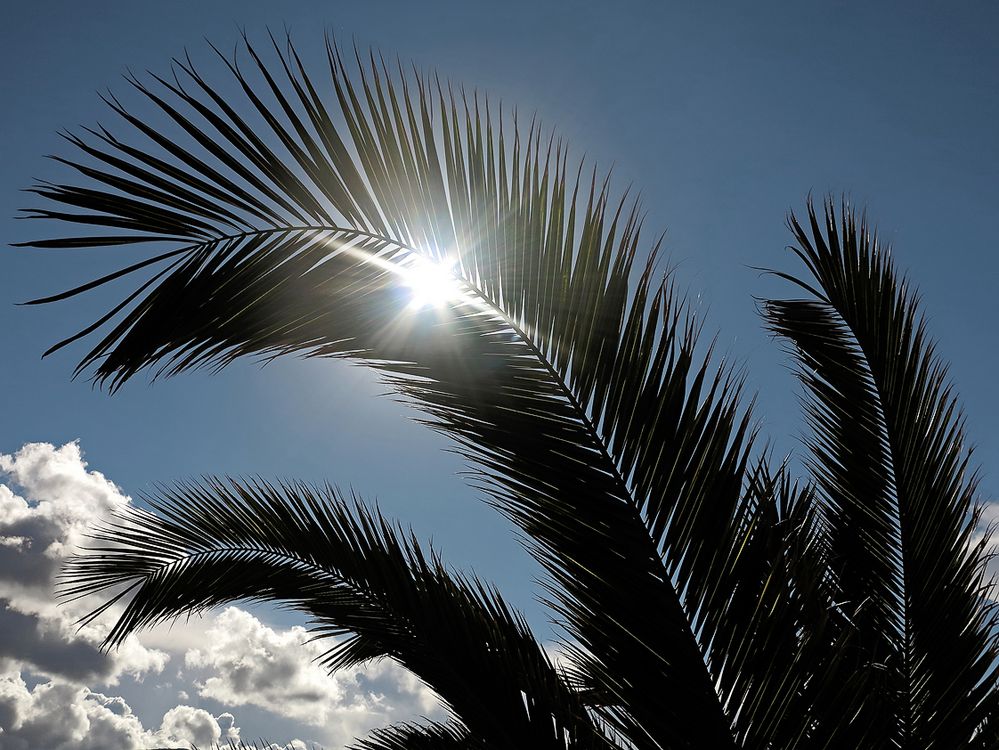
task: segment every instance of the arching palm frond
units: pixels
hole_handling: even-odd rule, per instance
[[[96,534],[98,545],[71,562],[64,575],[64,591],[68,596],[101,591],[115,592],[106,607],[127,596],[127,605],[107,639],[111,647],[145,626],[236,600],[272,601],[308,614],[317,638],[338,638],[320,662],[332,671],[377,658],[392,658],[416,674],[439,695],[476,741],[503,746],[548,747],[605,747],[577,697],[568,689],[519,614],[511,610],[494,590],[474,578],[455,577],[434,554],[426,555],[417,543],[356,500],[349,504],[333,490],[255,482],[208,480],[198,485],[181,486],[150,499],[154,513],[131,508]]]
[[[611,203],[606,185],[570,179],[563,146],[490,114],[489,107],[420,75],[392,77],[378,61],[352,75],[333,46],[327,50],[336,109],[332,113],[292,47],[276,53],[281,71],[274,73],[248,44],[258,81],[227,61],[241,94],[224,98],[186,61],[178,62],[175,80],[133,85],[171,121],[178,137],[135,118],[114,98],[108,102],[148,143],[135,148],[102,129],[73,140],[98,166],[70,162],[98,187],[40,187],[42,196],[83,210],[75,215],[41,209],[33,214],[129,231],[123,241],[165,238],[182,246],[158,258],[168,266],[127,301],[120,322],[80,363],[112,389],[154,363],[165,373],[224,364],[238,356],[288,353],[359,357],[384,370],[396,387],[431,414],[432,424],[457,440],[497,505],[521,527],[552,577],[551,596],[596,683],[629,717],[629,739],[640,747],[695,746],[709,738],[718,748],[732,745],[731,722],[714,687],[731,649],[747,649],[735,630],[710,644],[699,635],[714,628],[715,609],[705,605],[733,575],[727,555],[745,526],[743,477],[751,441],[748,414],[738,409],[738,383],[695,353],[695,330],[665,282],[655,280],[654,259],[633,274],[641,223],[634,209]],[[448,258],[461,292],[440,311],[405,312],[404,286],[413,265]],[[70,248],[104,240],[82,237],[37,243]],[[664,703],[645,700],[648,695],[669,695]]]
[[[984,597],[984,544],[974,544],[976,478],[969,475],[961,415],[934,346],[928,339],[911,284],[898,277],[888,253],[866,225],[844,206],[839,217],[830,201],[822,224],[810,204],[807,229],[791,218],[796,248],[814,281],[783,275],[814,296],[809,299],[767,302],[766,311],[770,327],[791,342],[807,392],[806,411],[813,427],[810,466],[817,480],[823,520],[829,530],[829,561],[840,605],[848,616],[846,658],[828,678],[830,684],[849,684],[866,699],[853,722],[843,722],[836,701],[816,703],[833,710],[820,725],[829,743],[844,747],[862,740],[865,747],[973,747],[996,704],[997,616]]]

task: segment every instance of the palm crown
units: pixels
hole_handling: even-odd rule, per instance
[[[78,366],[112,391],[147,367],[157,375],[288,353],[354,358],[378,369],[474,467],[473,481],[518,528],[547,573],[544,596],[564,630],[566,660],[556,666],[520,616],[487,583],[455,571],[378,511],[329,487],[215,479],[168,489],[98,531],[96,544],[65,572],[67,596],[105,591],[125,605],[107,645],[147,625],[237,599],[277,601],[305,613],[331,645],[324,662],[331,670],[383,656],[399,661],[438,693],[450,720],[386,728],[358,742],[361,748],[998,748],[995,613],[987,596],[985,541],[976,534],[975,480],[963,442],[961,416],[908,285],[863,219],[830,203],[789,222],[806,276],[782,274],[803,298],[765,301],[764,316],[797,361],[810,428],[806,479],[798,481],[758,443],[738,377],[696,345],[698,326],[641,240],[637,205],[611,196],[607,182],[570,165],[563,142],[436,78],[356,55],[356,67],[327,39],[328,70],[310,75],[293,47],[273,41],[268,55],[247,42],[243,63],[219,53],[236,85],[221,95],[187,58],[174,61],[173,77],[130,82],[164,120],[162,127],[106,98],[130,134],[123,138],[102,127],[67,136],[77,156],[60,160],[83,179],[33,188],[47,203],[27,215],[81,224],[86,232],[28,244],[64,248],[157,242],[169,249],[42,302],[63,299],[152,266],[154,273],[104,317],[50,351],[111,325]],[[437,308],[409,309],[405,288],[415,274],[443,264],[451,275],[449,296]]]

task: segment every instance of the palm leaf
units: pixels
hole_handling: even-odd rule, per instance
[[[118,645],[126,636],[152,624],[240,599],[276,602],[309,615],[316,638],[340,638],[320,660],[330,671],[378,658],[393,658],[434,689],[478,743],[538,747],[599,747],[605,744],[574,694],[565,686],[520,615],[509,608],[494,590],[474,578],[449,573],[434,553],[426,555],[415,541],[356,500],[349,504],[334,489],[210,479],[199,485],[180,486],[148,500],[156,513],[131,508],[96,534],[97,546],[71,561],[63,576],[63,594],[70,597],[109,591],[115,593],[91,618],[128,596],[124,611],[108,636],[107,645]]]
[[[816,696],[813,688],[817,654],[837,651],[829,642],[832,631],[830,620],[831,592],[827,585],[827,536],[815,512],[813,488],[792,481],[783,463],[776,472],[762,458],[750,476],[747,488],[747,513],[740,533],[728,556],[727,575],[721,579],[709,607],[720,614],[710,634],[724,660],[719,666],[719,689],[735,719],[736,734],[744,746],[765,748],[810,746]]]
[[[469,736],[462,727],[449,724],[400,724],[374,730],[370,735],[350,746],[348,750],[471,750],[483,747],[479,742]]]
[[[866,223],[844,207],[838,217],[832,202],[826,205],[823,225],[810,204],[807,231],[793,216],[789,222],[798,244],[796,250],[815,282],[781,274],[813,295],[810,299],[767,302],[768,324],[792,343],[808,395],[806,409],[815,433],[809,445],[829,538],[831,571],[852,632],[844,633],[851,656],[823,679],[831,684],[851,683],[864,698],[854,722],[843,722],[839,706],[821,722],[827,742],[882,747],[972,747],[995,704],[997,668],[996,615],[984,598],[984,543],[974,545],[976,478],[969,471],[960,412],[908,282],[899,278],[887,251],[871,233]]]

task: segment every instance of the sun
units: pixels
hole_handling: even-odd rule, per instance
[[[455,262],[435,262],[423,259],[415,259],[402,272],[403,282],[411,291],[410,309],[419,310],[427,307],[442,308],[448,303],[462,298],[462,288],[454,273]]]

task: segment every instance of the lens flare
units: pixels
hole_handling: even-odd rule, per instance
[[[429,307],[440,309],[450,302],[458,300],[462,295],[462,289],[454,274],[454,263],[439,263],[418,259],[403,271],[404,283],[411,291],[410,309],[417,310]]]

